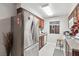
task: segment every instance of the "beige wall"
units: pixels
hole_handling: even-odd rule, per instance
[[[6,53],[3,40],[3,33],[6,33],[10,31],[10,29],[11,25],[9,24],[11,24],[10,19],[11,18],[7,18],[7,19],[0,20],[0,55],[6,55]]]
[[[11,3],[0,3],[0,55],[6,55],[5,49],[3,45],[4,44],[3,41],[3,37],[2,32],[4,32],[5,33],[10,31],[10,25],[11,27],[10,22],[10,17],[12,16],[16,16],[16,5]]]
[[[0,3],[0,20],[3,19],[8,18],[12,16],[16,15],[16,5],[12,3]]]

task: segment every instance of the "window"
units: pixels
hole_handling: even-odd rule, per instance
[[[60,22],[58,21],[52,21],[54,22],[50,22],[50,34],[59,34],[60,32]]]

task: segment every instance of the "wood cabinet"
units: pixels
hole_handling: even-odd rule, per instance
[[[44,20],[39,20],[39,26],[40,28],[44,28]]]
[[[65,48],[66,56],[72,56],[72,50],[66,41],[66,43]]]
[[[79,3],[74,9],[68,18],[70,20],[72,18],[74,18],[74,23],[72,27],[71,28],[71,32],[73,33],[70,33],[74,36],[78,33],[79,25]]]
[[[44,28],[44,19],[40,18],[41,17],[36,16],[37,19],[39,19],[39,28]]]
[[[79,56],[79,49],[75,49],[71,47],[70,46],[66,40],[65,49],[66,56]],[[71,44],[71,46],[72,46],[72,45]]]
[[[78,3],[77,10],[77,19],[79,22],[79,5]]]
[[[76,17],[77,20],[78,11],[79,7],[78,9],[79,5],[77,5],[69,16],[68,19],[70,20],[72,17]]]
[[[75,56],[79,56],[79,50],[73,49],[72,51],[72,55]]]
[[[44,45],[44,35],[43,35],[39,37],[39,49],[41,49]]]

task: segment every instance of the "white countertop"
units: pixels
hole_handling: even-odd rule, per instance
[[[47,35],[45,33],[41,33],[40,36],[41,36],[45,35],[43,36]]]
[[[74,39],[66,39],[66,40],[68,44],[71,48],[72,49],[79,49],[79,40],[72,38]]]

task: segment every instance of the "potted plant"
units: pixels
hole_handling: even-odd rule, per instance
[[[9,56],[12,49],[13,41],[13,36],[12,32],[9,32],[4,34],[3,32],[3,37],[5,49],[6,49],[7,56]]]

